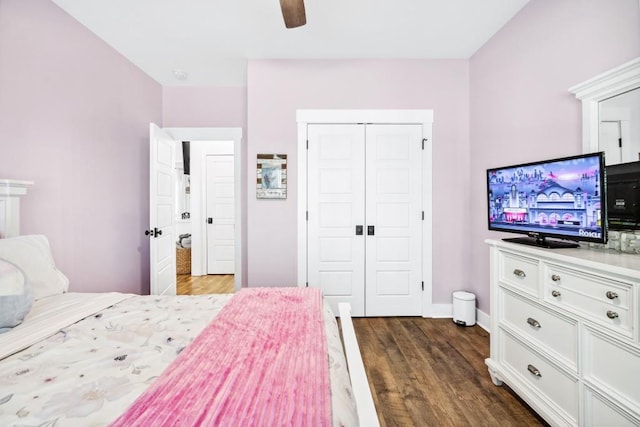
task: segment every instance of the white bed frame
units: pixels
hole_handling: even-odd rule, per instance
[[[20,196],[27,194],[27,188],[34,183],[30,181],[24,181],[9,179],[0,179],[0,238],[14,237],[20,235]]]
[[[352,321],[351,314],[351,307],[349,303],[339,303],[338,306],[341,323],[343,339],[348,368],[353,391],[358,413],[359,425],[364,426],[378,427],[379,423],[373,399],[369,385]]]

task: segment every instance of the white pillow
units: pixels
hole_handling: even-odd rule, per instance
[[[10,263],[0,259],[0,333],[6,332],[21,323],[30,310],[33,303],[33,296],[30,287],[23,274],[17,267]]]
[[[33,292],[34,299],[37,300],[53,295],[61,294],[67,292],[69,287],[69,281],[67,277],[56,268],[47,238],[43,235],[28,235],[4,239],[0,239],[0,259],[3,259],[17,266],[23,273]]]

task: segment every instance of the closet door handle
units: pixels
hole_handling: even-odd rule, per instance
[[[358,235],[363,235],[363,225],[356,225],[355,228],[355,234]]]
[[[371,236],[375,235],[375,226],[371,225],[370,225],[368,226],[367,227],[367,235]]]

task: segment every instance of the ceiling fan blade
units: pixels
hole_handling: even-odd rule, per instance
[[[293,28],[305,25],[306,21],[305,9],[303,0],[280,0],[280,4],[286,28]]]

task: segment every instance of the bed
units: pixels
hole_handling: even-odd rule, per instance
[[[318,290],[303,288],[248,288],[234,294],[191,296],[144,296],[118,293],[88,294],[68,292],[69,280],[56,268],[46,236],[20,236],[0,240],[0,329],[5,328],[0,335],[0,426],[239,425],[330,425],[337,426],[374,425],[378,423],[352,326],[348,305],[341,305],[343,341],[334,315]]]

